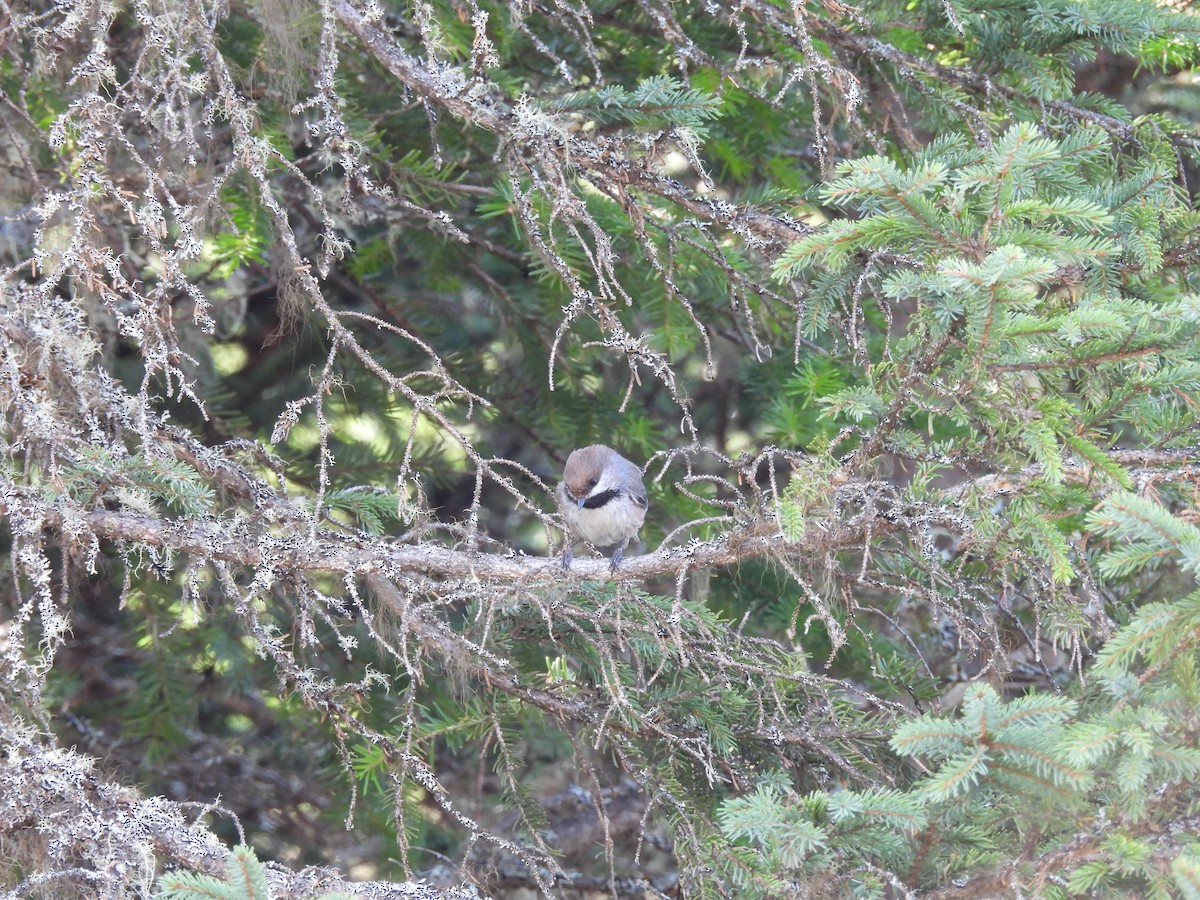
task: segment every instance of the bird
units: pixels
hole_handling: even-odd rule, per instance
[[[562,558],[563,569],[569,569],[573,558],[573,547],[581,540],[589,542],[606,554],[611,554],[611,572],[616,570],[630,541],[636,536],[646,517],[648,500],[640,468],[608,446],[597,444],[574,450],[567,459],[562,480],[557,489],[559,509],[569,528],[568,542]]]

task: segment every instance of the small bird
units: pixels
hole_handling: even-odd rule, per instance
[[[644,522],[648,505],[647,495],[640,468],[606,445],[591,445],[572,452],[566,462],[563,479],[557,490],[559,508],[571,532],[562,560],[563,568],[569,568],[573,558],[573,547],[581,540],[589,542],[606,554],[611,553],[611,570],[615,571],[621,560],[626,547]]]

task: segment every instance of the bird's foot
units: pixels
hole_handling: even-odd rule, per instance
[[[623,558],[624,551],[626,544],[622,544],[616,548],[611,558],[610,568],[610,572],[615,573],[619,565]]]

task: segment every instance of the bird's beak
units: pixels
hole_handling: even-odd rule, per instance
[[[580,509],[583,508],[587,498],[586,497],[582,497],[577,500],[577,504]]]

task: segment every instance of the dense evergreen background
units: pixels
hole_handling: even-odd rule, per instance
[[[710,2],[235,0],[0,3],[3,237],[0,279],[0,541],[11,559],[0,584],[0,884],[15,897],[275,896],[520,897],[1200,897],[1200,750],[1199,292],[1199,21],[1186,2],[1139,0],[841,0]],[[641,550],[615,574],[585,551],[564,574],[552,491],[571,448],[604,441],[644,466],[652,503]]]

